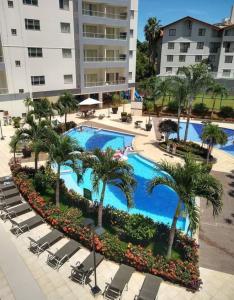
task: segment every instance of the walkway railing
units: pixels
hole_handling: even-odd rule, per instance
[[[116,81],[105,81],[89,82],[85,82],[85,87],[92,87],[105,86],[118,85],[122,84],[126,84],[128,82],[125,80],[120,80]]]
[[[97,57],[93,56],[91,58],[91,56],[89,57],[85,56],[84,59],[85,62],[111,62],[126,61],[126,56],[122,55],[124,56],[108,57]]]
[[[83,37],[92,38],[107,39],[122,40],[126,40],[127,38],[127,33],[113,34],[98,33],[88,32],[83,32]]]
[[[84,15],[85,15],[97,17],[102,17],[114,19],[125,20],[127,19],[127,12],[125,13],[117,13],[115,14],[102,11],[97,11],[88,9],[84,9],[82,10],[83,14]]]

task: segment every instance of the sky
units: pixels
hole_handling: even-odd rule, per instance
[[[144,27],[149,17],[157,17],[158,20],[160,20],[162,25],[168,24],[176,20],[189,15],[189,16],[205,21],[209,23],[216,23],[221,21],[224,17],[229,17],[232,5],[234,5],[234,0],[139,0],[139,9],[138,32],[138,37],[141,41],[144,40]]]

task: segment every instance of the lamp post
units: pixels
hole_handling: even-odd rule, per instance
[[[4,139],[2,128],[2,123],[0,119],[0,126],[1,136],[1,140],[5,140]]]

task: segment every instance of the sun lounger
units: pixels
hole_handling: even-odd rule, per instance
[[[84,285],[91,274],[93,273],[94,269],[94,254],[92,251],[87,258],[81,263],[82,262],[77,262],[75,266],[71,266],[72,270],[71,271],[71,279],[76,281],[83,285]],[[99,264],[103,261],[104,257],[104,256],[98,253],[96,253],[96,268],[97,268]]]
[[[11,208],[7,208],[3,209],[3,213],[2,213],[1,217],[5,222],[7,219],[11,219],[23,214],[31,210],[31,206],[26,203],[23,203]]]
[[[134,268],[126,265],[122,264],[119,268],[113,279],[112,279],[110,284],[107,284],[106,288],[104,292],[104,298],[107,299],[115,300],[116,299],[121,299],[122,294],[125,287],[128,288],[128,283],[131,277],[133,272],[134,272]]]
[[[16,188],[15,184],[13,183],[15,182],[7,181],[9,182],[0,183],[0,191],[4,191],[14,189],[12,188]]]
[[[19,192],[17,188],[13,188],[13,189],[2,191],[0,191],[0,197],[3,197],[1,198],[6,199],[19,195]]]
[[[71,240],[67,243],[60,249],[55,253],[53,253],[48,250],[46,251],[48,252],[47,263],[49,265],[55,269],[59,270],[60,267],[71,257],[78,251],[81,247],[79,243],[73,240]]]
[[[42,224],[44,221],[40,216],[36,215],[36,216],[30,218],[26,220],[19,223],[13,220],[11,220],[12,226],[11,230],[17,237],[22,233],[27,232],[25,231],[30,231],[30,229],[32,229]]]
[[[3,176],[5,177],[0,177],[0,184],[4,183],[5,182],[9,182],[13,181],[13,180],[11,176]]]
[[[0,210],[2,210],[9,207],[16,205],[22,202],[22,201],[21,197],[17,195],[17,196],[12,197],[7,199],[0,199]]]
[[[29,250],[39,256],[40,254],[46,250],[51,246],[61,239],[63,236],[63,234],[59,231],[55,229],[43,237],[38,240],[37,241],[30,237],[29,236],[30,243]]]
[[[156,300],[158,295],[158,293],[162,279],[153,275],[149,274],[147,274],[144,281],[138,296],[137,294],[136,298],[135,296],[135,300]]]

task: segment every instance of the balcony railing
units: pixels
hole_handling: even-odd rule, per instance
[[[0,56],[0,62],[4,62],[3,56]]]
[[[97,56],[89,57],[85,56],[84,59],[85,62],[117,62],[126,61],[126,55],[121,56],[111,57],[95,57]]]
[[[234,53],[234,49],[233,48],[229,49],[231,48],[226,48],[225,51],[225,53]]]
[[[122,84],[126,84],[128,82],[125,80],[119,80],[115,81],[106,81],[90,82],[85,82],[85,87],[92,87],[107,86],[118,85]]]
[[[7,94],[8,93],[8,89],[6,88],[0,88],[0,94]]]
[[[127,33],[113,34],[98,33],[88,32],[83,32],[83,37],[91,38],[106,39],[122,40],[126,40],[127,38]]]
[[[127,18],[127,12],[125,13],[118,13],[114,14],[106,12],[100,11],[91,10],[87,9],[83,9],[83,15],[89,16],[100,17],[113,19],[126,20]]]

